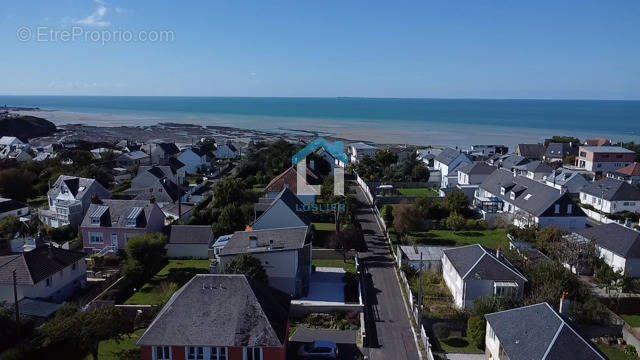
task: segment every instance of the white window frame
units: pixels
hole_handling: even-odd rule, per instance
[[[244,347],[243,350],[243,360],[263,360],[263,349],[259,347]],[[249,352],[250,350],[252,353],[251,357],[248,356]],[[256,357],[255,351],[258,350],[258,356]]]
[[[208,360],[227,360],[229,359],[229,355],[228,348],[226,347],[209,347],[205,349],[205,359]],[[214,356],[212,353],[212,349],[216,349],[216,353]]]
[[[104,244],[104,234],[101,232],[89,232],[89,244]],[[101,239],[101,241],[95,241],[93,240],[93,236],[99,235]]]
[[[98,217],[92,217],[91,220],[91,224],[94,225],[100,225],[101,221],[100,223],[100,218]]]
[[[555,212],[555,214],[559,214],[560,212],[560,204],[555,204],[554,214]]]
[[[172,360],[172,351],[171,346],[153,346],[152,348],[152,352],[153,360]],[[164,355],[163,353],[163,357],[158,357],[157,349],[159,348],[162,348],[164,352],[165,347],[166,348],[168,349],[168,353],[169,357],[168,358],[164,357]]]
[[[186,346],[185,349],[185,359],[188,360],[204,360],[205,358],[205,348],[201,346]],[[190,357],[190,351],[193,350],[193,357]],[[201,357],[197,357],[200,353]],[[197,351],[200,350],[200,352]]]
[[[568,204],[567,209],[567,214],[572,214],[572,204]]]

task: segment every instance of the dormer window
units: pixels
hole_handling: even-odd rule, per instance
[[[505,195],[506,189],[505,187],[501,187],[501,195]]]
[[[94,225],[100,225],[100,218],[98,217],[92,217],[91,220],[91,224]]]
[[[126,226],[129,227],[136,227],[138,223],[138,218],[144,209],[141,207],[133,207],[131,211],[127,216],[126,221],[127,219]]]
[[[510,198],[511,200],[515,200],[515,192],[511,191],[510,194]]]

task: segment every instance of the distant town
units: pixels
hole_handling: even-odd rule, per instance
[[[40,118],[14,114],[27,108],[0,107],[0,331],[0,359],[286,360],[294,359],[636,359],[640,348],[640,145],[602,138],[580,139],[565,133],[513,148],[500,144],[484,144],[480,138],[474,146],[394,145],[330,138],[318,143],[315,131],[281,133],[179,124],[104,128],[79,125],[58,126]]]

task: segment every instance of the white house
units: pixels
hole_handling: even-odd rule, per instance
[[[0,256],[0,302],[14,303],[13,282],[13,274],[15,270],[17,277],[17,292],[19,303],[23,298],[48,301],[57,303],[67,300],[86,280],[86,269],[83,252],[72,251],[47,245],[41,245],[30,251],[16,255]]]
[[[589,181],[581,174],[575,171],[564,168],[558,168],[543,178],[546,185],[551,186],[557,189],[568,192],[573,195],[578,196],[581,189],[588,185]]]
[[[518,299],[522,298],[525,284],[528,280],[516,270],[499,252],[496,253],[478,244],[443,250],[442,265],[442,272],[445,283],[451,292],[456,306],[463,309],[467,309],[471,307],[476,299],[492,295],[507,296],[512,296]]]
[[[308,211],[304,211],[304,205],[292,191],[288,188],[284,188],[278,196],[268,202],[263,202],[257,203],[255,208],[256,212],[256,219],[252,225],[253,230],[259,230],[279,228],[284,228],[308,226],[312,223]]]
[[[434,158],[434,169],[440,171],[441,175],[441,197],[446,194],[447,189],[455,187],[458,178],[457,169],[462,166],[472,163],[472,160],[470,156],[458,150],[451,148],[445,148]]]
[[[616,223],[611,223],[587,228],[569,235],[573,241],[583,241],[581,242],[593,241],[599,252],[600,257],[610,266],[616,271],[621,270],[628,276],[637,278],[640,277],[640,232],[634,230]]]
[[[608,359],[597,347],[568,322],[569,306],[568,300],[563,299],[559,313],[546,302],[484,315],[488,325],[486,325],[485,352],[486,359],[499,360],[523,360],[566,359],[595,360],[603,360]]]
[[[61,175],[56,181],[47,193],[49,209],[39,210],[38,215],[41,221],[48,226],[53,227],[58,227],[67,225],[76,226],[80,224],[91,203],[92,198],[96,196],[101,199],[106,199],[111,197],[111,193],[103,187],[100,183],[93,179]]]
[[[262,263],[267,273],[269,285],[283,292],[295,297],[303,296],[308,289],[311,271],[312,247],[307,225],[302,227],[278,228],[260,230],[235,232],[219,252],[218,257],[220,261],[220,270],[234,258],[240,255],[246,254],[258,258]]]
[[[457,180],[456,188],[466,194],[470,200],[473,200],[475,192],[480,184],[492,173],[497,169],[497,168],[484,162],[474,162],[472,163],[458,167],[457,174],[458,179]]]
[[[349,161],[353,164],[357,163],[365,157],[375,158],[378,148],[374,146],[360,142],[356,142],[358,143],[353,143],[349,145]]]
[[[569,194],[560,190],[523,176],[516,176],[510,171],[503,169],[498,169],[486,178],[480,185],[475,193],[474,204],[485,220],[492,224],[497,217],[502,217],[519,227],[530,226],[546,227],[552,225],[571,230],[584,229],[586,222],[586,216],[583,210],[574,202]]]
[[[205,151],[199,148],[193,147],[184,149],[178,156],[177,159],[185,165],[185,169],[186,173],[192,174],[196,174],[199,169],[203,169],[209,166],[208,159],[207,155]]]
[[[589,205],[601,212],[608,214],[612,214],[627,211],[632,212],[636,212],[640,211],[640,190],[636,187],[629,184],[623,181],[610,178],[604,178],[582,188],[580,192],[580,203]]]
[[[530,179],[537,180],[541,180],[550,173],[554,168],[544,162],[537,160],[526,163],[526,164],[518,166],[516,168],[520,175],[522,175]]]
[[[29,215],[29,208],[27,204],[12,199],[4,198],[0,197],[0,220],[1,220],[9,216],[13,216],[17,218],[23,217]]]

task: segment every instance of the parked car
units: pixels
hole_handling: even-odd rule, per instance
[[[335,342],[327,341],[314,341],[314,342],[301,346],[298,350],[298,357],[302,359],[338,359],[338,348]]]

